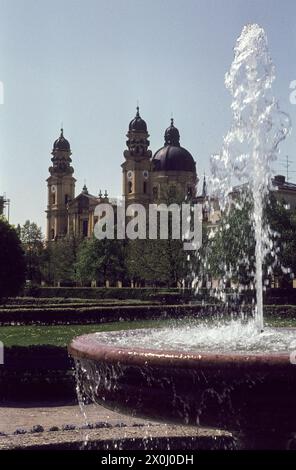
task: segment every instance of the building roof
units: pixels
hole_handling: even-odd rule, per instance
[[[68,140],[64,137],[63,132],[63,128],[61,128],[61,133],[59,138],[55,140],[54,144],[53,145],[53,150],[59,150],[66,151],[70,151],[70,144]]]
[[[275,188],[279,190],[290,191],[295,191],[296,193],[296,184],[286,181],[286,180],[285,176],[281,175],[277,175],[272,179],[272,183]]]
[[[139,113],[139,106],[137,106],[137,110],[135,118],[129,123],[129,132],[147,132],[147,126],[146,122],[142,119]]]
[[[183,171],[196,172],[196,165],[194,160],[192,156],[189,151],[184,148],[180,146],[180,136],[179,131],[174,125],[174,121],[175,120],[171,119],[171,125],[166,129],[164,137],[165,142],[164,146],[155,153],[152,160],[152,171]]]

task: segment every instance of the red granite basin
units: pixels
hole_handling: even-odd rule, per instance
[[[178,351],[134,348],[114,346],[99,342],[93,333],[75,338],[68,347],[69,353],[77,360],[78,374],[84,391],[90,399],[113,410],[124,412],[137,417],[143,417],[160,421],[225,429],[247,436],[245,447],[278,448],[285,446],[289,435],[296,430],[296,366],[291,364],[289,354],[239,354],[189,353]]]

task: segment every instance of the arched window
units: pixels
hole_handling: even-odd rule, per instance
[[[52,195],[52,204],[54,205],[56,202],[56,196],[54,192]]]
[[[132,183],[130,180],[128,183],[128,192],[129,194],[132,193],[133,187],[132,188]]]
[[[55,231],[53,227],[51,230],[51,240],[54,240],[55,236]]]
[[[153,188],[153,197],[154,199],[158,199],[158,188],[159,187],[155,186]]]
[[[68,194],[65,194],[65,203],[66,205],[69,201],[69,197]]]
[[[143,193],[146,194],[147,192],[147,183],[145,180],[143,183]]]

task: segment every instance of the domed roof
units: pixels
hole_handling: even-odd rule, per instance
[[[165,145],[181,146],[180,145],[180,136],[179,131],[174,125],[174,120],[175,119],[171,118],[171,125],[166,129],[164,137],[165,141]]]
[[[137,112],[135,118],[130,122],[129,127],[129,131],[132,132],[147,132],[147,125],[145,121],[140,117],[139,110],[139,106],[137,106]]]
[[[63,134],[63,128],[61,128],[61,133],[59,138],[55,140],[54,144],[53,145],[53,150],[59,150],[66,151],[70,151],[70,144],[68,140],[66,139],[65,138]]]
[[[191,154],[184,148],[180,146],[180,135],[178,129],[174,126],[174,122],[172,118],[170,127],[166,129],[165,134],[165,145],[160,149],[156,152],[152,160],[153,166],[153,171],[181,171],[196,172],[196,165],[194,160]]]

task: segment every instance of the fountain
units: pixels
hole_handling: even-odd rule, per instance
[[[295,403],[296,369],[289,357],[296,345],[296,329],[263,327],[262,266],[268,243],[268,231],[262,224],[263,202],[268,191],[271,174],[270,167],[278,152],[278,144],[287,134],[289,127],[288,117],[279,111],[276,101],[269,95],[274,76],[274,68],[268,53],[265,31],[257,25],[249,25],[244,28],[235,48],[235,57],[229,73],[226,77],[226,84],[233,96],[233,126],[225,138],[222,153],[213,157],[213,186],[218,188],[222,207],[226,207],[233,177],[240,181],[248,180],[254,203],[254,230],[256,238],[256,276],[255,283],[257,299],[254,318],[248,321],[227,319],[209,322],[192,320],[172,328],[132,330],[123,332],[96,333],[75,338],[69,346],[69,352],[75,358],[79,385],[91,400],[114,410],[126,412],[136,416],[183,424],[212,427],[230,430],[238,437],[239,447],[247,449],[269,449],[288,448],[292,433],[296,430],[296,408]]]

